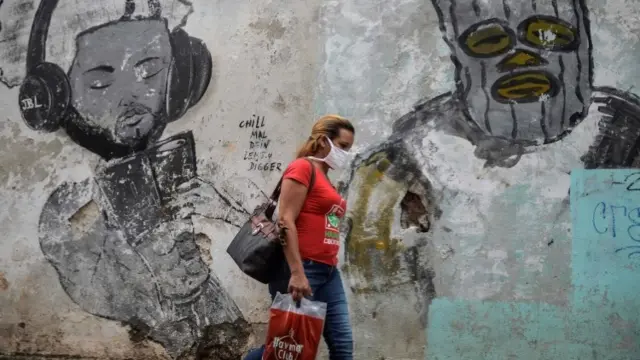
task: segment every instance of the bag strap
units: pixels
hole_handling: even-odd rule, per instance
[[[306,159],[310,164],[312,170],[309,185],[307,193],[307,196],[311,190],[312,190],[315,184],[316,173],[316,169],[312,161],[308,159]]]
[[[284,177],[282,175],[272,194],[269,199],[275,204],[278,202],[281,191],[281,187]],[[316,171],[315,167],[312,161],[306,158],[304,159],[310,164],[311,168],[311,175],[309,184],[307,194],[311,191],[314,185],[315,185]]]

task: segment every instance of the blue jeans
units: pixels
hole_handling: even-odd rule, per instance
[[[305,274],[309,282],[313,294],[309,299],[327,303],[327,310],[323,334],[326,343],[329,350],[329,360],[353,360],[353,336],[349,316],[346,296],[340,274],[336,267],[304,259],[303,264]],[[288,280],[269,284],[269,291],[273,300],[277,291],[287,293]],[[244,360],[260,360],[264,350],[264,346],[250,351]]]

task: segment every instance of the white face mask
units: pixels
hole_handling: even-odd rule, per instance
[[[308,157],[316,160],[325,162],[329,167],[335,170],[340,170],[344,168],[347,164],[349,153],[346,151],[335,146],[331,140],[327,136],[327,139],[331,147],[329,154],[323,159],[312,157]]]

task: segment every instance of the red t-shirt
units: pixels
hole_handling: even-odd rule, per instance
[[[338,254],[340,245],[339,230],[339,224],[346,211],[346,202],[333,187],[322,171],[316,169],[314,186],[308,193],[302,208],[296,221],[296,226],[298,234],[300,254],[303,260],[311,260],[335,266],[338,262]],[[293,179],[308,187],[311,179],[312,166],[308,160],[301,158],[292,162],[284,172],[284,179]]]

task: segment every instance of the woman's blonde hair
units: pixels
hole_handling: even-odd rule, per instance
[[[296,158],[298,158],[315,155],[320,148],[320,142],[325,136],[332,140],[336,138],[340,135],[340,130],[343,129],[347,130],[354,134],[355,134],[355,130],[350,121],[338,115],[325,115],[317,120],[313,126],[311,132],[311,134],[305,143],[301,146],[297,152]]]

